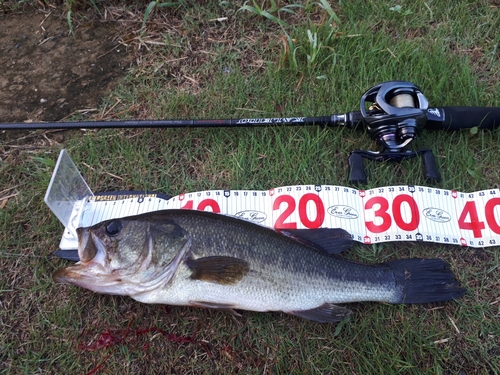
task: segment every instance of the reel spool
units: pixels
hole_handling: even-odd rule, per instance
[[[439,181],[441,177],[437,169],[434,155],[430,149],[423,149],[412,151],[407,149],[410,143],[416,138],[418,131],[427,124],[427,116],[426,112],[429,104],[419,87],[410,82],[398,81],[390,81],[375,86],[368,90],[362,97],[360,103],[361,118],[370,136],[382,148],[380,152],[361,150],[353,150],[349,158],[350,174],[350,181],[355,184],[366,183],[367,179],[363,164],[363,158],[378,161],[394,161],[399,162],[420,155],[423,159],[425,179],[429,182]]]

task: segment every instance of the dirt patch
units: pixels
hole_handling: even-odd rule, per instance
[[[117,78],[123,76],[133,59],[133,54],[116,40],[112,23],[100,21],[90,14],[91,21],[79,24],[75,31],[75,38],[70,34],[65,15],[54,11],[50,13],[26,14],[0,14],[0,56],[0,122],[47,121],[58,121],[79,110],[87,108],[96,108]]]

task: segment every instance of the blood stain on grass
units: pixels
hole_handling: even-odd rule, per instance
[[[98,335],[96,339],[92,340],[88,343],[82,341],[78,345],[78,349],[83,352],[88,351],[97,351],[112,348],[111,352],[95,367],[91,371],[86,374],[89,375],[97,373],[111,357],[115,352],[120,344],[128,347],[129,351],[141,349],[145,351],[149,350],[150,346],[149,342],[157,336],[163,336],[166,340],[176,344],[189,344],[200,345],[210,358],[212,355],[207,345],[202,341],[196,339],[196,334],[200,327],[198,326],[192,336],[185,336],[167,332],[167,331],[157,327],[136,328],[132,328],[134,321],[132,318],[126,328],[117,329],[113,328],[105,329]],[[83,341],[92,333],[90,332],[84,332],[81,336]]]

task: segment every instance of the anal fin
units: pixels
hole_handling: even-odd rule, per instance
[[[322,305],[313,309],[305,310],[287,311],[287,313],[303,318],[314,321],[323,323],[327,323],[338,322],[343,320],[347,318],[352,313],[349,309],[329,303],[326,303]]]

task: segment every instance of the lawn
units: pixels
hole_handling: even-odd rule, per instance
[[[419,158],[396,163],[365,162],[369,182],[361,187],[350,184],[346,160],[353,149],[377,150],[377,146],[364,130],[314,126],[275,126],[252,128],[121,129],[52,131],[2,131],[0,146],[0,374],[143,374],[500,374],[500,276],[499,247],[475,248],[427,243],[396,242],[373,245],[356,244],[347,257],[372,263],[408,257],[445,258],[468,291],[457,301],[424,305],[349,304],[353,313],[348,321],[337,324],[321,324],[280,313],[244,312],[237,318],[223,311],[141,304],[125,297],[99,295],[80,288],[55,283],[50,275],[68,262],[54,256],[64,228],[42,201],[60,150],[66,148],[94,192],[125,190],[158,191],[172,195],[211,189],[256,189],[303,184],[327,184],[367,189],[395,185],[431,185],[425,181]],[[251,1],[103,2],[67,0],[67,4],[45,2],[65,17],[70,9],[68,31],[74,30],[78,43],[78,30],[91,19],[114,22],[121,46],[135,55],[133,64],[95,111],[74,114],[71,120],[162,119],[322,116],[359,109],[360,96],[373,85],[390,80],[411,81],[419,86],[432,106],[500,106],[500,5],[498,1],[311,1]],[[434,187],[465,192],[500,188],[500,132],[496,130],[431,131],[423,128],[412,147],[433,149],[442,178]],[[4,12],[29,15],[42,7],[38,1],[1,1]]]

